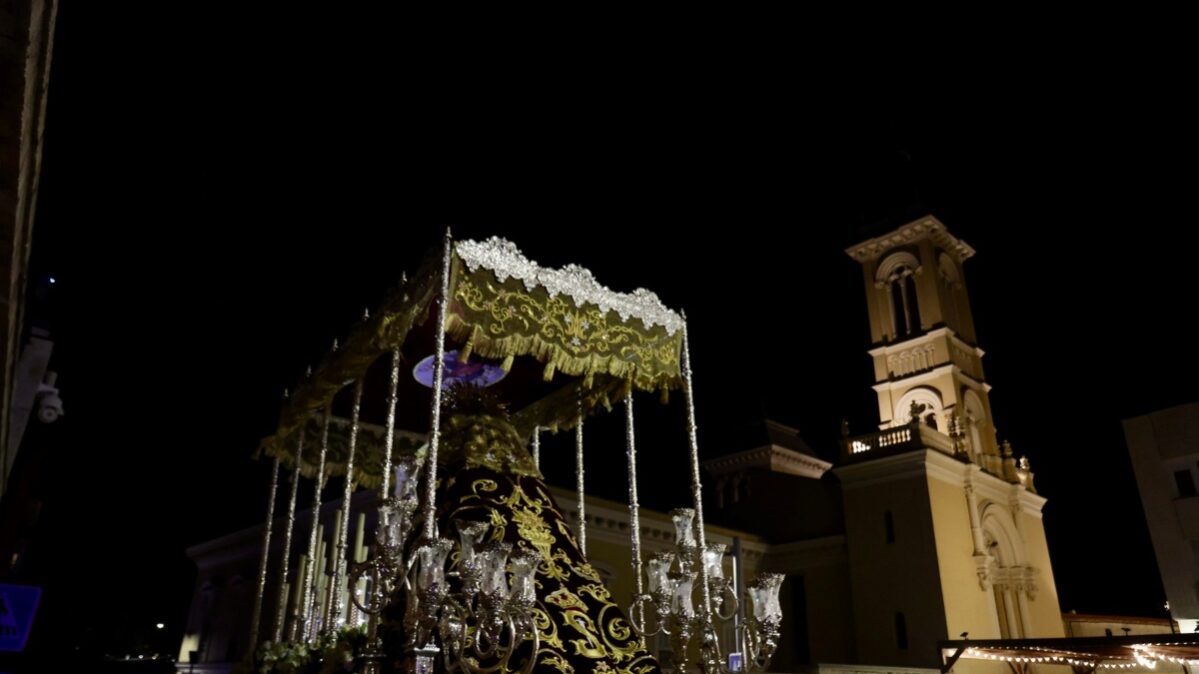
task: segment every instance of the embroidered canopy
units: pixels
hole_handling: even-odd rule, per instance
[[[513,243],[496,237],[487,240],[454,242],[450,263],[446,337],[463,362],[472,354],[497,362],[510,375],[498,385],[513,392],[513,424],[526,437],[536,428],[572,428],[581,411],[585,415],[622,397],[630,388],[665,393],[681,385],[680,362],[683,319],[645,288],[622,294],[600,284],[587,269],[571,264],[560,269],[543,268],[524,256]],[[381,357],[396,351],[411,365],[432,352],[434,303],[439,287],[440,254],[427,260],[413,280],[402,285],[302,382],[283,408],[276,434],[263,440],[259,451],[292,464],[296,431],[306,428],[301,468],[306,476],[316,474],[315,457],[320,440],[318,420],[346,385],[369,376],[368,369]],[[424,431],[419,415],[427,415],[429,395],[406,376],[398,407],[420,413],[398,419],[398,450],[413,446]],[[377,485],[382,464],[383,428],[364,425],[359,440],[355,482],[368,488]],[[332,450],[343,424],[330,425],[330,460],[325,474],[344,474],[344,465],[334,460]]]

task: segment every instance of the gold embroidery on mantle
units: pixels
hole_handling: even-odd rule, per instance
[[[586,606],[579,598],[578,596],[563,587],[547,596],[545,601],[558,607],[564,609],[572,609],[572,608],[585,610]]]
[[[609,655],[603,644],[600,640],[593,621],[586,613],[573,609],[567,609],[563,614],[567,624],[581,635],[584,639],[571,639],[567,641],[575,647],[575,653],[588,658],[603,658]]]
[[[453,485],[449,479],[439,515],[440,530],[452,536],[454,518],[491,523],[488,540],[502,540],[516,547],[536,550],[541,558],[534,579],[537,600],[534,610],[534,624],[541,639],[537,667],[538,671],[577,674],[600,671],[612,674],[655,674],[660,671],[654,659],[649,655],[593,566],[580,554],[568,519],[556,505],[539,476],[497,472],[496,467],[511,467],[511,461],[468,461],[469,452],[458,452],[455,461],[446,465],[444,475],[454,475]],[[498,671],[494,674],[510,674],[514,671]],[[513,437],[504,432],[496,437]],[[479,447],[498,447],[484,443]],[[517,667],[515,659],[509,667]]]

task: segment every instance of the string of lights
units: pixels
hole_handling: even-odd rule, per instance
[[[967,648],[964,653],[965,657],[1013,663],[1035,664],[1042,663],[1064,663],[1074,666],[1095,667],[1105,669],[1155,669],[1159,661],[1191,666],[1199,665],[1199,659],[1180,658],[1152,651],[1147,643],[1130,646],[1135,652],[1132,657],[1134,661],[1118,661],[1110,662],[1104,660],[1115,660],[1115,658],[1088,658],[1080,654],[1030,655],[1032,656],[1003,654],[987,652],[977,648]],[[1041,651],[1049,650],[1033,647],[1026,650]]]

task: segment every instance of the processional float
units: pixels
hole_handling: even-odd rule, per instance
[[[740,596],[723,571],[724,545],[706,542],[687,322],[646,289],[620,294],[601,285],[583,267],[541,268],[506,240],[453,241],[447,231],[442,248],[308,373],[285,403],[276,433],[263,441],[258,453],[274,462],[250,637],[259,671],[352,668],[362,671],[450,672],[617,671],[642,674],[660,669],[645,647],[645,637],[669,636],[677,666],[696,665],[707,674],[765,670],[775,649],[780,627],[779,574],[761,573]],[[611,409],[614,401],[625,406],[633,596],[619,606],[586,559],[583,453],[585,418]],[[685,403],[691,506],[670,512],[676,531],[675,551],[654,553],[643,568],[636,473],[633,392],[667,393],[680,388]],[[578,506],[572,522],[558,509],[539,473],[540,434],[574,429]],[[315,481],[314,513],[297,566],[290,563],[299,479]],[[292,484],[282,531],[283,552],[269,574],[275,498],[280,470],[291,470]],[[372,508],[376,543],[365,547],[361,536],[367,513],[359,513],[357,541],[348,550],[355,488],[377,491]],[[320,521],[321,488],[333,476],[344,476],[344,487],[327,550]],[[753,608],[736,626],[736,645],[721,643],[722,623],[733,620],[741,601]],[[275,609],[262,619],[271,580]],[[348,397],[348,420],[334,412]]]

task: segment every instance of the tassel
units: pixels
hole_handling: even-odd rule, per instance
[[[552,361],[546,365],[543,374],[543,381],[550,382],[553,378],[555,373],[556,367]]]
[[[476,332],[478,328],[474,328],[461,350],[458,359],[459,363],[467,363],[473,351]]]
[[[505,357],[501,364],[501,368],[505,373],[510,371],[514,361],[514,355],[510,354]]]

